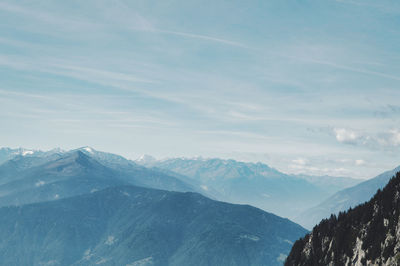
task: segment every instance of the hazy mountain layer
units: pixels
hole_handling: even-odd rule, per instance
[[[147,166],[151,166],[174,172],[187,177],[200,183],[201,187],[218,199],[236,203],[243,203],[250,204],[285,217],[293,218],[297,216],[303,211],[321,201],[329,196],[326,191],[315,185],[303,178],[287,175],[262,163],[250,163],[238,162],[233,160],[211,159],[171,159],[163,161],[154,161],[147,158],[145,161]]]
[[[294,220],[309,229],[310,229],[324,218],[328,217],[332,214],[337,214],[341,211],[347,210],[348,208],[357,206],[359,204],[368,201],[374,194],[377,190],[383,188],[388,182],[392,176],[396,174],[396,172],[400,171],[400,166],[390,171],[388,171],[376,177],[363,182],[355,186],[339,191],[318,205],[307,210]]]
[[[297,177],[302,178],[306,180],[312,184],[316,186],[327,193],[332,195],[337,192],[346,188],[348,188],[356,185],[366,180],[362,179],[357,179],[349,177],[345,177],[327,176],[328,175],[322,176],[315,176],[302,174],[300,175],[296,175]]]

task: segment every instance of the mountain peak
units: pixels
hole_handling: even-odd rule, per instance
[[[79,167],[88,168],[94,168],[102,165],[94,159],[91,156],[80,150],[74,150],[64,154],[58,159],[55,161],[50,162],[47,166],[47,168],[54,168],[58,169],[74,167],[79,166]]]
[[[147,165],[155,163],[157,160],[156,158],[150,155],[145,154],[141,155],[137,160],[134,161],[137,163],[141,165]]]
[[[90,153],[88,154],[93,154],[96,150],[95,151],[92,147],[88,146],[84,146],[84,147],[79,148],[76,150],[83,152]]]

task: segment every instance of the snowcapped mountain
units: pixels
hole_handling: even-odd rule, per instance
[[[43,151],[31,149],[19,148],[14,149],[5,147],[4,148],[0,148],[0,164],[1,164],[17,156],[28,156],[43,157],[48,156],[52,154],[63,153],[64,151],[58,148],[48,151]]]
[[[24,156],[21,152],[9,156],[13,157],[0,165],[0,207],[0,249],[1,265],[94,265],[102,263],[108,265],[248,265],[281,265],[293,242],[308,231],[289,220],[247,205],[236,205],[215,201],[188,190],[218,195],[218,192],[193,179],[169,171],[156,168],[148,169],[118,155],[98,151],[89,147],[83,147],[72,151],[38,152]],[[259,166],[255,171],[244,168],[238,171],[263,173],[274,170]],[[258,179],[257,174],[250,178]],[[235,180],[234,175],[229,178]],[[223,163],[228,165],[233,162]]]
[[[128,160],[116,155],[108,154],[92,150],[91,152],[85,150],[86,154],[79,149],[62,153],[56,153],[41,157],[17,155],[12,159],[0,165],[0,206],[13,205],[19,205],[29,203],[53,200],[93,192],[109,187],[127,184],[135,185],[145,187],[177,191],[195,191],[197,189],[175,177],[171,176],[139,166]]]
[[[299,176],[287,175],[262,163],[248,163],[231,160],[195,158],[191,159],[179,158],[158,161],[153,157],[146,155],[135,161],[129,160],[119,155],[99,151],[87,146],[70,151],[55,149],[47,152],[22,149],[14,149],[4,148],[0,150],[4,158],[14,158],[0,165],[0,192],[9,190],[14,182],[26,182],[22,180],[7,180],[9,176],[17,178],[22,177],[35,179],[42,169],[33,169],[51,161],[59,160],[74,153],[79,152],[106,167],[110,176],[109,180],[147,187],[178,191],[195,191],[214,199],[243,204],[249,204],[294,220],[305,226],[309,225],[305,220],[301,218],[300,214],[326,199],[339,189],[348,185],[355,180],[342,178]],[[64,173],[54,171],[50,174],[45,171],[52,181],[36,180],[33,184],[42,184],[39,189],[43,191],[50,188],[49,184],[60,189],[56,191],[36,194],[41,195],[51,193],[43,198],[47,200],[52,197],[57,198],[65,194],[54,182],[59,182],[56,176],[64,175]],[[8,199],[3,198],[5,205],[12,197],[15,204],[20,204],[28,201],[28,193],[19,190],[14,193],[21,193],[17,198],[15,194],[10,194]],[[100,189],[111,184],[91,188],[83,186],[79,193]],[[30,189],[33,194],[40,190],[34,186]],[[2,198],[0,194],[0,204],[2,204]],[[35,196],[36,197],[38,201],[41,196]]]

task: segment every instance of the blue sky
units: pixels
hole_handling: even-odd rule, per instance
[[[193,156],[232,158],[247,161],[261,161],[286,172],[294,173],[325,174],[368,178],[400,164],[400,1],[323,0],[219,1],[10,1],[0,3],[0,146],[46,149],[57,147],[68,149],[87,145],[133,158],[145,153],[158,157]]]

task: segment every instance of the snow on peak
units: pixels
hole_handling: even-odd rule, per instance
[[[15,155],[21,155],[23,156],[30,155],[34,154],[34,151],[32,150],[28,150],[23,148],[19,148],[12,153]]]
[[[85,146],[87,147],[83,147],[82,150],[84,150],[89,153],[93,154],[93,149],[91,147]]]
[[[34,153],[33,151],[29,150],[23,150],[22,152],[22,156],[31,155]]]
[[[145,154],[141,156],[135,161],[138,162],[140,164],[148,164],[153,163],[157,161],[154,157],[150,155]]]

